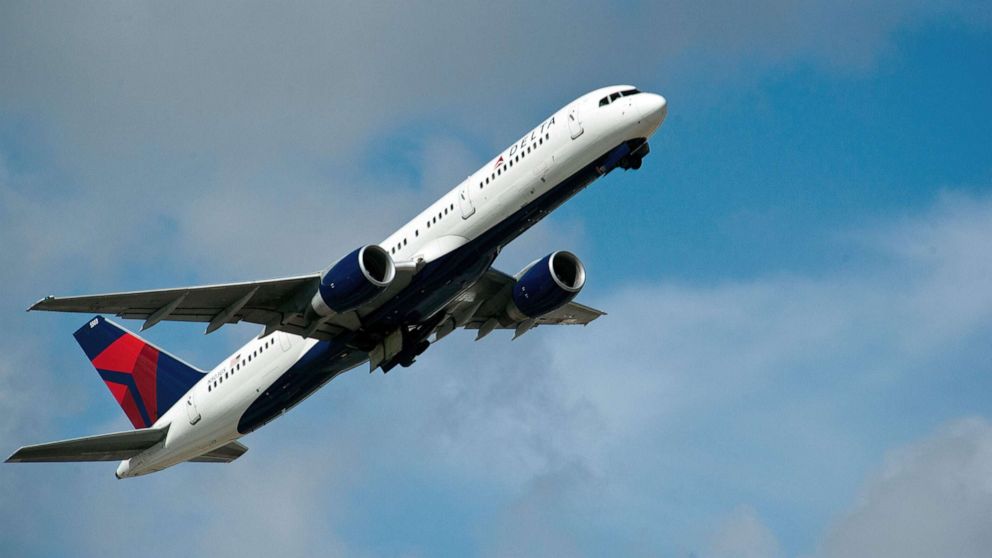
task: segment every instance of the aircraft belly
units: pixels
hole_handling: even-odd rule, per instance
[[[387,333],[404,324],[421,323],[444,307],[463,290],[472,286],[490,267],[500,249],[603,174],[598,166],[619,146],[615,146],[544,192],[536,191],[534,199],[462,245],[428,263],[416,275],[410,285],[392,299],[363,318],[363,329],[368,332]],[[289,370],[277,379],[249,405],[238,422],[237,430],[241,435],[255,430],[297,404],[336,376],[367,361],[368,354],[347,345],[350,338],[346,335],[335,341],[320,341],[306,352]]]

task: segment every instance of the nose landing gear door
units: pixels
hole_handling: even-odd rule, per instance
[[[577,108],[573,107],[569,112],[567,120],[571,137],[573,140],[581,136],[584,131],[580,120]]]

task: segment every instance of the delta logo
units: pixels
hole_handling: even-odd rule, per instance
[[[493,168],[495,170],[499,168],[504,162],[504,157],[501,155],[496,161]]]

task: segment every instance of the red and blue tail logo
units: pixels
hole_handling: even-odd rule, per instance
[[[140,338],[101,316],[97,316],[74,333],[75,338],[86,354],[135,428],[148,428],[181,398],[203,377],[202,372],[153,346]]]

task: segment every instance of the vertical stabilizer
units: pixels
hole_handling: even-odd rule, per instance
[[[73,335],[135,428],[149,428],[163,414],[185,395],[202,377],[204,373],[148,343],[139,337],[98,315],[76,331]]]

